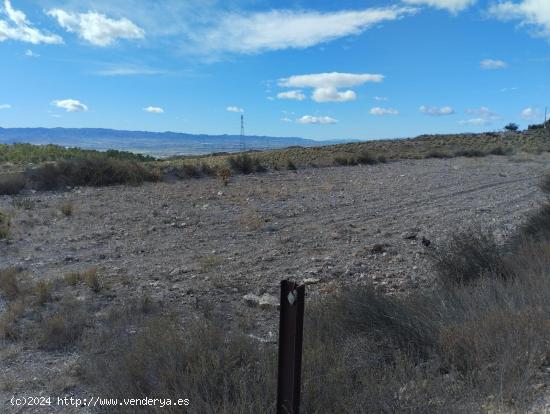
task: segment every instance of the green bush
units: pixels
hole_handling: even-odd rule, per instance
[[[62,160],[55,163],[51,163],[32,169],[26,170],[26,175],[31,187],[38,190],[53,190],[68,186],[105,186],[119,184],[126,184],[137,185],[147,181],[158,181],[161,177],[149,168],[134,161],[122,160],[118,160],[110,158],[84,158],[80,159]]]
[[[486,156],[486,153],[480,150],[476,149],[463,149],[455,152],[454,156],[457,157],[482,157]]]
[[[260,164],[259,159],[251,157],[247,154],[242,154],[236,156],[230,157],[228,160],[229,165],[232,170],[238,173],[245,174],[251,174],[257,172],[265,172],[266,168]]]
[[[67,148],[56,145],[37,145],[20,143],[14,144],[0,144],[0,162],[10,162],[18,164],[39,163],[54,161],[65,159],[93,157],[135,161],[139,162],[150,161],[154,161],[155,158],[145,155],[128,152],[113,150],[103,152],[92,150],[86,150],[78,148]]]
[[[429,151],[425,156],[425,158],[431,158],[444,159],[449,158],[452,156],[451,155],[445,152],[440,151],[436,150],[431,150],[433,151]]]

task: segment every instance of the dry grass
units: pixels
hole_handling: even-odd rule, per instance
[[[33,335],[37,342],[39,348],[50,351],[66,351],[71,349],[76,345],[83,333],[86,327],[90,326],[90,317],[85,305],[69,297],[64,297],[62,301],[54,308],[52,314],[43,315]]]
[[[199,269],[201,273],[206,273],[211,271],[219,267],[224,263],[224,259],[218,255],[212,254],[211,254],[200,257],[198,260],[199,265]]]
[[[19,294],[20,290],[18,282],[17,277],[18,272],[12,268],[0,270],[0,291],[5,298],[12,300],[16,298]]]
[[[74,212],[74,208],[72,203],[69,201],[65,201],[67,202],[62,203],[60,207],[60,210],[62,214],[66,217],[68,217],[72,216]]]
[[[242,213],[238,216],[237,221],[239,226],[243,227],[248,230],[258,230],[265,226],[266,221],[259,212],[253,209],[247,209]]]
[[[120,310],[107,320],[100,331],[91,333],[87,340],[88,345],[83,364],[86,379],[92,383],[97,390],[107,396],[118,397],[125,395],[145,396],[155,395],[159,398],[175,398],[184,390],[184,397],[191,400],[190,412],[203,413],[262,413],[272,411],[275,385],[274,367],[272,350],[261,350],[252,340],[241,336],[235,337],[227,334],[223,326],[206,320],[197,320],[182,331],[178,326],[178,321],[170,317],[162,317],[140,313],[133,310]],[[133,407],[125,411],[117,407],[116,412],[161,412],[150,408],[140,410]],[[162,412],[169,413],[180,413],[182,408],[165,407]]]
[[[84,282],[93,292],[98,293],[102,290],[102,283],[99,276],[98,268],[94,266],[85,271],[81,274],[81,278]]]
[[[0,239],[4,239],[9,237],[11,228],[11,219],[9,215],[1,211],[0,212]]]
[[[56,285],[50,281],[41,280],[34,285],[27,276],[14,269],[0,270],[0,292],[7,301],[7,306],[0,316],[0,337],[14,341],[23,341],[28,345],[35,345],[45,350],[60,351],[72,349],[76,344],[84,331],[90,324],[90,316],[87,305],[74,299],[69,292],[57,292],[54,299],[54,289]]]
[[[82,277],[80,273],[78,272],[69,272],[64,275],[64,279],[65,283],[69,286],[75,286],[82,281]]]
[[[52,300],[52,293],[53,285],[51,281],[40,280],[35,286],[36,302],[39,305],[43,305]]]

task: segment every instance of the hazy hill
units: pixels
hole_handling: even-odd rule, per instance
[[[233,152],[241,150],[241,138],[237,135],[214,135],[167,132],[128,131],[107,129],[85,128],[0,128],[0,143],[17,143],[50,144],[99,150],[114,149],[149,154],[154,156],[191,155],[196,155],[215,152]],[[341,140],[321,141],[292,137],[245,136],[246,149],[274,149],[295,146],[311,147],[346,142]]]

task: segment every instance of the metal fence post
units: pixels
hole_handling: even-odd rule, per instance
[[[278,369],[277,414],[299,414],[300,400],[303,329],[305,289],[304,285],[299,286],[296,282],[285,280],[281,282],[280,313],[279,340]]]

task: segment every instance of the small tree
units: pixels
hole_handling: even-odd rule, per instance
[[[507,131],[514,132],[518,131],[519,127],[517,124],[513,123],[510,123],[503,128]]]

